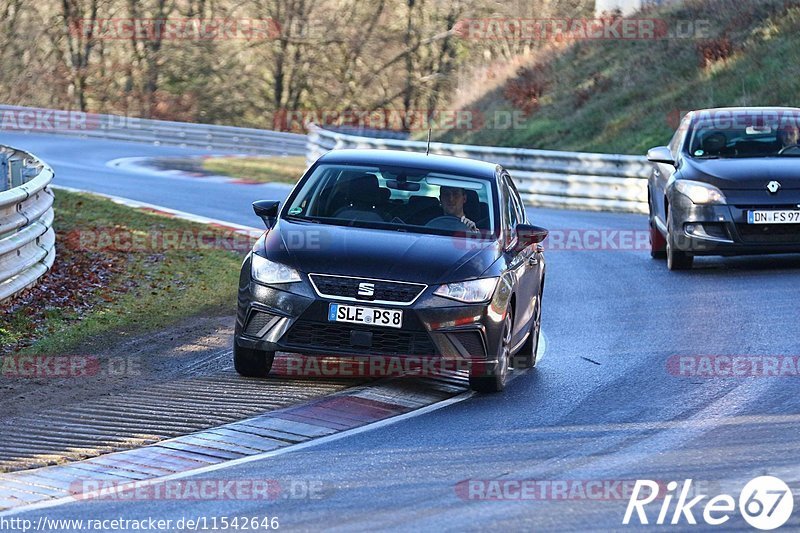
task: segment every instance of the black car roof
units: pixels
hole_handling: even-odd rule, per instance
[[[432,155],[426,155],[422,153],[392,150],[372,149],[342,149],[329,151],[318,160],[320,163],[382,166],[400,166],[425,169],[436,172],[444,172],[486,179],[495,179],[497,164],[473,159],[452,156]]]

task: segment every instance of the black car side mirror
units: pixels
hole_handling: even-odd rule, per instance
[[[527,224],[518,224],[516,228],[518,243],[518,248],[522,249],[534,244],[538,244],[544,241],[550,232],[546,229],[538,226]]]
[[[658,146],[650,149],[647,153],[647,158],[650,162],[667,164],[675,166],[675,160],[670,150],[667,146]]]
[[[278,201],[258,200],[260,201],[253,202],[253,209],[256,215],[262,219],[268,229],[271,229],[276,224],[280,202]]]

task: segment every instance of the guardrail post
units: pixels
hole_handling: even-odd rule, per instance
[[[4,191],[10,189],[10,177],[8,163],[8,156],[4,153],[0,153],[0,191]]]
[[[10,178],[11,188],[20,186],[24,184],[23,167],[23,161],[17,158],[13,158],[9,160],[10,174]]]

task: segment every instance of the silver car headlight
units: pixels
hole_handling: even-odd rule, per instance
[[[299,273],[294,269],[283,264],[271,261],[259,255],[252,254],[251,265],[252,278],[261,283],[268,284],[274,284],[298,282],[302,280]]]
[[[433,294],[465,303],[477,303],[484,302],[490,299],[494,293],[499,278],[494,277],[468,281],[445,284],[438,287]]]
[[[688,180],[676,180],[674,184],[675,190],[689,198],[695,205],[726,204],[726,198],[722,192],[716,187],[712,185],[700,182]]]

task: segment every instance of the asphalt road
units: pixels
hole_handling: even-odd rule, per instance
[[[128,165],[116,166],[109,164],[122,158],[224,155],[216,152],[170,146],[155,146],[137,143],[72,138],[50,135],[0,132],[0,143],[29,151],[49,163],[56,172],[55,184],[109,194],[241,224],[260,227],[262,222],[253,214],[251,203],[257,199],[284,199],[290,188],[284,184],[254,184],[233,186],[233,184],[201,178],[161,173]]]
[[[628,501],[612,489],[636,479],[682,482],[689,478],[709,498],[725,492],[736,498],[747,480],[766,474],[778,476],[796,490],[800,485],[800,380],[797,376],[729,377],[680,375],[675,357],[722,355],[755,356],[797,356],[800,352],[797,297],[800,256],[700,259],[692,272],[670,273],[663,262],[651,260],[645,249],[584,250],[549,249],[543,323],[549,349],[537,369],[514,380],[503,394],[475,396],[442,409],[328,443],[186,479],[277,480],[282,487],[311,485],[317,489],[313,499],[285,491],[274,501],[225,500],[205,501],[89,501],[21,514],[20,518],[172,519],[190,518],[251,517],[278,516],[282,530],[365,530],[388,528],[403,530],[620,530]],[[107,170],[103,159],[163,152],[174,155],[188,151],[128,144],[77,141],[45,137],[0,135],[0,141],[31,149],[54,166],[60,184],[106,192],[240,223],[254,224],[248,203],[270,191],[269,187],[222,184]],[[643,231],[647,222],[642,216],[531,209],[535,223],[554,229],[564,243],[583,234],[584,244],[594,245],[594,235],[580,230],[603,230],[613,249],[612,231]],[[520,495],[515,481],[540,480],[539,487],[570,486],[571,495],[544,489]],[[591,480],[612,488],[605,499],[582,499],[579,487],[588,488]],[[737,510],[723,527],[726,531],[749,528]],[[655,521],[661,505],[658,500],[646,507],[650,522]],[[798,499],[787,528],[800,528]],[[693,508],[695,519],[702,524],[705,499]],[[677,497],[672,499],[667,521],[671,520]],[[675,528],[689,529],[685,516]],[[698,369],[710,359],[695,358]]]

